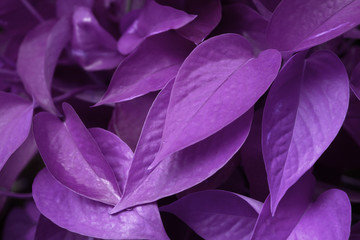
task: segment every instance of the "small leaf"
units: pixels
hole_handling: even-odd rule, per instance
[[[308,170],[309,170],[334,139],[343,124],[348,107],[349,99],[349,84],[347,74],[344,66],[334,53],[326,51],[319,51],[311,55],[308,59],[304,60],[304,53],[297,54],[286,63],[270,90],[265,105],[263,117],[262,141],[263,153],[271,196],[271,208],[273,213],[286,191]]]
[[[167,6],[161,5],[157,3],[153,0],[148,0],[142,10],[139,16],[126,31],[120,38],[118,42],[118,48],[119,52],[125,55],[130,53],[144,40],[148,37],[157,34],[173,29],[177,29],[181,27],[194,20],[196,16],[188,14],[182,11]]]
[[[71,190],[83,196],[108,204],[116,205],[120,198],[120,193],[114,173],[95,140],[90,134],[70,105],[63,103],[63,108],[66,118],[65,122],[62,122],[52,114],[43,112],[36,115],[34,121],[34,135],[40,153],[47,168],[56,179]]]

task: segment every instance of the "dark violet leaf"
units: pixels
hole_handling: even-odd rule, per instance
[[[33,97],[38,104],[45,109],[53,113],[58,113],[51,96],[51,84],[57,61],[63,49],[70,39],[71,29],[70,23],[68,18],[64,17],[57,21],[53,20],[46,21],[39,25],[26,36],[20,47],[17,65],[17,70],[26,89]]]
[[[192,14],[197,15],[197,16],[193,21],[181,28],[176,31],[181,34],[181,35],[197,44],[198,44],[204,40],[217,25],[220,21],[221,17],[221,4],[220,0],[199,0],[195,1],[191,0],[185,0],[185,11]]]
[[[315,178],[310,174],[306,174],[295,184],[291,187],[279,204],[278,208],[274,214],[271,213],[270,197],[267,198],[264,203],[258,218],[252,234],[251,240],[261,240],[265,239],[270,240],[287,239],[298,222],[308,207],[311,202],[315,182]]]
[[[156,96],[155,94],[148,94],[129,101],[124,102],[116,104],[112,114],[112,117],[109,124],[109,130],[115,133],[134,150],[137,144],[144,123],[147,115],[152,104]]]
[[[256,220],[261,209],[262,203],[244,196],[233,193],[220,190],[208,190],[200,192],[193,193],[184,197],[169,205],[160,208],[161,211],[169,212],[177,216],[194,230],[198,234],[203,238],[211,240],[220,239],[228,240],[239,239],[249,239],[256,222]]]
[[[358,63],[354,68],[352,71],[351,77],[350,80],[350,86],[353,92],[360,101],[360,63]]]
[[[56,0],[56,13],[58,17],[61,17],[65,15],[69,15],[73,14],[74,9],[78,7],[86,7],[91,9],[94,4],[94,0]]]
[[[264,16],[267,20],[271,18],[272,14],[272,13],[280,2],[282,1],[280,0],[252,0],[256,8],[262,16]]]
[[[273,213],[286,191],[312,166],[333,140],[342,126],[348,108],[349,96],[349,85],[346,71],[341,61],[333,53],[326,51],[320,51],[311,55],[308,59],[304,60],[304,53],[300,53],[291,58],[283,68],[270,90],[267,98],[263,115],[262,141],[263,153],[271,196],[271,208]]]
[[[33,125],[35,139],[40,153],[47,168],[56,179],[64,185],[73,191],[88,198],[109,204],[115,205],[120,199],[120,193],[114,173],[109,165],[95,140],[90,134],[70,105],[62,104],[66,119],[64,123],[50,113],[41,112],[35,116]]]
[[[335,189],[327,191],[320,195],[316,201],[310,205],[288,238],[288,240],[308,239],[325,239],[330,240],[349,239],[351,222],[351,205],[348,196],[343,191]]]
[[[29,134],[31,123],[33,111],[33,104],[30,102],[22,98],[12,94],[0,92],[0,144],[0,170],[2,169],[6,162],[9,158],[19,147],[25,140]]]
[[[40,214],[36,207],[34,203],[29,201],[22,207],[15,207],[8,213],[6,221],[3,227],[3,231],[1,239],[6,240],[33,240],[35,236],[36,228],[37,223],[40,216]]]
[[[177,29],[181,27],[194,20],[196,16],[188,14],[182,11],[166,6],[161,5],[157,3],[153,0],[148,0],[146,3],[139,16],[125,32],[120,38],[118,42],[118,50],[123,54],[128,54],[132,52],[140,43],[148,37],[153,35],[167,31],[173,29]]]
[[[123,60],[124,56],[118,53],[117,48],[117,43],[114,37],[101,27],[91,10],[85,7],[78,7],[74,12],[72,20],[73,24],[73,33],[71,43],[72,48],[71,53],[84,69],[89,71],[113,69],[117,67],[119,63]]]
[[[102,99],[97,105],[109,103],[119,102],[132,99],[139,96],[161,89],[165,86],[167,82],[174,78],[183,61],[191,51],[194,46],[192,43],[182,38],[173,32],[167,32],[169,33],[160,34],[147,39],[130,55],[119,65],[113,76],[107,91]]]
[[[171,154],[208,137],[221,129],[249,110],[268,88],[276,76],[281,63],[281,56],[277,50],[268,50],[261,52],[256,58],[249,43],[246,39],[236,34],[224,34],[207,40],[196,48],[183,63],[176,77],[169,104],[163,135],[162,145],[152,167]]]
[[[309,48],[327,41],[336,37],[356,26],[360,23],[360,0],[344,0],[340,1],[326,0],[310,0],[306,1],[300,0],[283,0],[275,10],[269,23],[267,34],[269,46],[284,51],[297,51]]]
[[[11,191],[15,181],[21,172],[37,152],[37,148],[31,129],[29,135],[20,147],[14,152],[6,163],[0,171],[0,188],[6,191],[12,192]],[[0,196],[0,211],[4,205],[7,198],[6,196]]]
[[[172,83],[171,81],[159,95],[152,106],[144,125],[134,157],[124,195],[122,199],[112,212],[116,212],[138,204],[146,203],[155,201],[163,197],[178,193],[203,181],[212,175],[225,165],[238,150],[245,140],[249,132],[253,113],[252,109],[223,129],[212,136],[183,150],[172,155],[153,169],[149,169],[161,144],[162,130],[166,115],[166,111],[169,100]]]
[[[115,175],[121,193],[123,193],[126,181],[128,177],[128,173],[133,159],[133,152],[119,137],[112,133],[108,131],[101,128],[92,128],[88,130],[97,143],[102,152],[104,157],[111,167]]]
[[[111,239],[168,239],[162,225],[157,206],[154,204],[143,205],[114,215],[109,214],[110,206],[94,201],[85,198],[69,190],[57,182],[45,168],[36,177],[33,184],[33,194],[35,202],[40,212],[46,217],[59,226],[68,230],[79,234],[98,238]]]
[[[58,226],[42,215],[41,215],[38,222],[36,230],[35,239],[36,240],[92,240],[93,238],[80,235],[69,231]]]

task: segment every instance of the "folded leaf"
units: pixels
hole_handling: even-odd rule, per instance
[[[9,158],[20,146],[25,140],[28,137],[31,126],[31,123],[33,111],[33,104],[30,102],[22,98],[12,94],[0,92],[0,144],[0,170],[2,169]]]
[[[97,105],[109,103],[119,102],[132,99],[139,96],[144,95],[150,92],[162,89],[176,74],[182,63],[192,49],[194,45],[190,42],[180,37],[176,33],[170,32],[168,33],[160,34],[147,39],[140,46],[119,65],[113,76],[110,84],[102,100]]]
[[[351,222],[351,205],[348,196],[343,191],[335,189],[327,191],[320,195],[316,201],[310,205],[288,238],[288,240],[307,239],[326,239],[330,240],[349,239]]]
[[[36,115],[34,119],[34,134],[37,145],[44,162],[48,169],[55,178],[65,186],[77,193],[88,198],[108,204],[116,205],[120,198],[120,194],[118,185],[113,171],[95,140],[90,134],[70,105],[62,104],[66,119],[64,123],[52,114],[43,112]]]
[[[84,69],[89,71],[113,69],[117,67],[124,58],[117,50],[117,43],[114,37],[101,27],[97,20],[89,8],[83,7],[78,7],[74,12],[72,20],[73,24],[73,33],[71,43],[72,48],[71,53]]]
[[[281,62],[281,56],[277,50],[267,50],[260,53],[256,58],[248,41],[238,34],[225,34],[209,39],[197,47],[184,62],[176,77],[167,113],[161,149],[151,167],[153,167],[166,157],[173,153],[202,140],[218,131],[236,119],[250,109],[254,104],[268,88],[276,76]]]
[[[40,212],[46,217],[59,226],[73,232],[83,235],[97,238],[112,239],[168,239],[164,230],[162,224],[156,204],[150,204],[136,207],[131,210],[125,211],[115,215],[108,214],[111,207],[98,202],[87,199],[71,191],[60,184],[53,178],[48,170],[44,169],[36,177],[33,184],[33,192],[34,200]]]
[[[70,39],[71,29],[70,23],[68,18],[64,17],[57,21],[49,20],[39,25],[27,35],[20,46],[17,64],[17,71],[23,82],[26,89],[33,97],[38,104],[45,109],[53,113],[58,113],[51,96],[51,85],[57,61],[63,49]]]
[[[163,161],[153,169],[149,169],[161,144],[162,138],[161,139],[172,83],[171,81],[159,94],[152,107],[145,122],[134,157],[124,195],[122,199],[112,211],[114,213],[135,205],[152,202],[164,197],[180,192],[203,181],[212,175],[225,165],[238,150],[245,140],[249,132],[253,113],[252,109],[223,129],[212,136],[202,141],[172,155]]]
[[[278,49],[282,51],[297,51],[306,49],[325,42],[340,35],[354,27],[360,23],[360,0],[345,0],[341,1],[325,0],[311,0],[307,1],[297,0],[282,0],[274,12],[270,20],[267,33],[268,43],[270,47]]]
[[[176,31],[181,34],[181,35],[197,44],[203,41],[219,23],[221,18],[221,4],[220,0],[199,0],[195,1],[189,0],[185,0],[185,11],[192,14],[197,15],[197,16],[193,21],[181,28]]]
[[[148,37],[153,35],[167,31],[173,29],[177,29],[181,27],[194,20],[196,16],[188,14],[182,11],[166,6],[161,5],[157,3],[153,0],[146,1],[146,3],[139,16],[126,31],[120,38],[118,42],[118,50],[123,54],[128,54],[132,52],[140,43]]]
[[[308,59],[304,60],[304,53],[297,54],[286,63],[270,90],[265,105],[263,117],[262,139],[263,153],[271,196],[271,207],[273,214],[279,202],[288,189],[313,165],[334,139],[342,125],[347,111],[349,99],[349,85],[346,71],[341,61],[333,53],[326,51],[320,51],[311,55]]]
[[[177,216],[203,238],[211,240],[214,239],[227,239],[231,240],[236,239],[249,239],[256,222],[256,220],[261,209],[262,203],[244,196],[233,193],[220,190],[209,190],[190,194],[180,199],[169,205],[160,208],[161,211],[169,212]]]

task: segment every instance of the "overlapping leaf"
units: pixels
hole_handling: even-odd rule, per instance
[[[61,183],[75,192],[91,199],[114,205],[120,200],[120,194],[118,185],[113,171],[93,137],[92,137],[70,105],[64,103],[63,108],[66,119],[64,123],[52,114],[43,112],[35,116],[34,123],[34,135],[40,153],[47,167],[53,176]]]
[[[288,61],[275,81],[266,100],[263,118],[262,140],[263,152],[271,196],[271,208],[274,213],[276,206],[290,186],[294,184],[316,161],[334,139],[342,125],[347,111],[349,99],[349,85],[346,71],[342,63],[333,53],[326,51],[320,51],[311,55],[308,59],[304,60],[304,53],[299,53]]]
[[[354,27],[360,23],[360,0],[345,0],[341,1],[325,0],[311,0],[307,1],[297,0],[282,0],[275,10],[269,23],[267,34],[269,46],[284,51],[297,51],[306,49],[325,42],[338,36]]]
[[[139,206],[128,211],[124,211],[116,215],[112,215],[108,213],[111,207],[101,203],[84,198],[69,190],[59,183],[53,178],[48,170],[44,169],[36,177],[33,184],[33,194],[36,205],[41,213],[46,217],[59,226],[73,232],[83,235],[97,238],[112,239],[168,239],[162,225],[159,213],[156,205],[154,204]]]
[[[281,57],[278,51],[270,49],[262,52],[256,57],[246,39],[236,34],[224,34],[207,40],[196,48],[184,62],[176,77],[169,104],[163,135],[162,145],[151,167],[153,167],[166,157],[175,152],[202,140],[218,131],[246,112],[257,101],[270,85],[276,76],[281,62]]]
[[[134,157],[124,195],[120,202],[112,211],[114,213],[135,205],[155,201],[163,197],[177,193],[195,185],[201,182],[212,175],[227,163],[242,145],[248,135],[252,118],[252,109],[223,129],[212,136],[198,143],[172,155],[163,161],[153,169],[149,169],[161,144],[162,139],[163,125],[165,121],[172,83],[171,81],[160,93],[151,108],[144,125]]]

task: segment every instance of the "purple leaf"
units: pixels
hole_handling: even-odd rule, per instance
[[[220,239],[228,240],[239,239],[249,239],[256,222],[256,220],[261,209],[262,203],[244,196],[233,193],[220,190],[209,190],[190,194],[169,205],[160,208],[161,211],[169,212],[177,216],[194,230],[198,234],[203,238],[211,240]]]
[[[343,191],[335,189],[327,191],[319,196],[315,203],[311,204],[302,217],[293,231],[287,239],[289,240],[306,239],[325,239],[330,240],[349,239],[351,222],[351,207],[348,196]]]
[[[97,143],[100,149],[104,156],[104,157],[111,167],[115,175],[121,193],[123,193],[126,181],[128,177],[128,173],[133,159],[133,155],[134,155],[132,151],[119,137],[112,133],[101,128],[92,128],[88,130]]]
[[[263,153],[271,196],[271,208],[274,213],[279,202],[288,189],[312,166],[333,140],[342,126],[348,108],[349,96],[349,85],[346,71],[341,61],[333,53],[326,51],[320,51],[311,55],[308,59],[304,60],[305,53],[298,53],[288,61],[273,84],[266,101],[263,117],[262,141]]]
[[[155,94],[148,94],[129,101],[124,102],[116,104],[109,124],[109,130],[115,133],[128,144],[131,149],[135,150],[141,131],[147,115],[152,104],[156,96]]]
[[[17,65],[17,70],[26,89],[33,97],[38,104],[45,109],[53,113],[58,113],[51,96],[51,85],[57,61],[63,49],[70,39],[71,29],[70,23],[68,18],[64,17],[58,21],[50,20],[39,25],[26,36],[20,47]]]
[[[112,211],[114,213],[135,205],[155,201],[163,197],[171,195],[180,192],[201,182],[212,175],[225,165],[238,150],[245,140],[249,132],[252,119],[252,109],[223,129],[212,136],[198,143],[172,155],[152,170],[149,167],[153,161],[162,141],[162,130],[166,115],[166,111],[169,100],[172,83],[171,81],[159,95],[152,106],[144,125],[143,129],[134,157],[124,195],[122,199],[119,203]]]
[[[139,96],[161,89],[165,86],[167,82],[174,78],[183,61],[188,55],[193,48],[193,44],[186,40],[180,37],[176,33],[170,32],[168,33],[160,34],[147,39],[140,46],[119,65],[113,76],[107,91],[102,99],[97,105],[109,103],[119,102],[132,99]]]
[[[265,239],[270,240],[287,239],[298,222],[308,207],[311,202],[313,190],[314,190],[315,178],[310,174],[306,174],[295,184],[291,187],[279,204],[278,208],[274,214],[271,213],[270,197],[267,198],[264,203],[254,228],[251,240],[260,240]]]
[[[269,23],[267,34],[269,45],[282,51],[297,51],[306,49],[325,42],[338,36],[354,27],[360,23],[360,0],[345,0],[341,1],[325,0],[311,0],[307,1],[299,0],[282,0],[275,10]]]
[[[33,104],[30,102],[22,98],[12,94],[0,92],[0,133],[1,131],[0,140],[0,170],[1,170],[9,158],[20,146],[24,142],[28,135],[31,127],[31,123],[33,111]]]
[[[51,173],[57,180],[73,191],[88,198],[108,204],[115,205],[120,199],[120,194],[115,175],[96,142],[90,134],[70,105],[62,104],[66,119],[64,123],[52,114],[43,112],[36,115],[34,119],[34,134],[37,145],[44,162]]]
[[[281,63],[281,56],[277,50],[268,50],[261,52],[256,58],[248,41],[237,34],[224,34],[205,41],[194,50],[184,62],[177,75],[171,95],[163,135],[163,144],[151,167],[153,167],[166,157],[173,153],[204,139],[218,131],[249,110],[267,89],[275,78]]]
[[[193,21],[181,28],[176,31],[181,34],[181,35],[197,44],[203,41],[218,24],[221,18],[221,5],[220,0],[199,0],[195,1],[191,0],[185,0],[185,11],[192,14],[197,15],[197,16]]]
[[[73,22],[73,32],[71,44],[72,48],[71,53],[84,69],[89,71],[113,69],[117,67],[119,63],[123,60],[124,56],[120,55],[117,50],[117,43],[114,37],[102,28],[89,8],[83,7],[78,7],[74,12],[72,20]]]
[[[36,177],[33,184],[33,192],[34,200],[40,212],[57,225],[68,230],[79,234],[98,238],[113,239],[168,239],[162,225],[159,213],[156,205],[154,204],[139,206],[130,210],[114,215],[109,214],[110,206],[84,198],[69,190],[59,183],[51,176],[50,172],[44,169]]]
[[[181,27],[194,20],[196,16],[188,14],[182,11],[166,6],[161,5],[157,3],[153,0],[148,0],[146,3],[139,16],[126,31],[120,38],[118,42],[118,49],[121,53],[126,55],[130,53],[144,40],[148,37],[153,35],[167,31],[173,29],[177,29]]]

